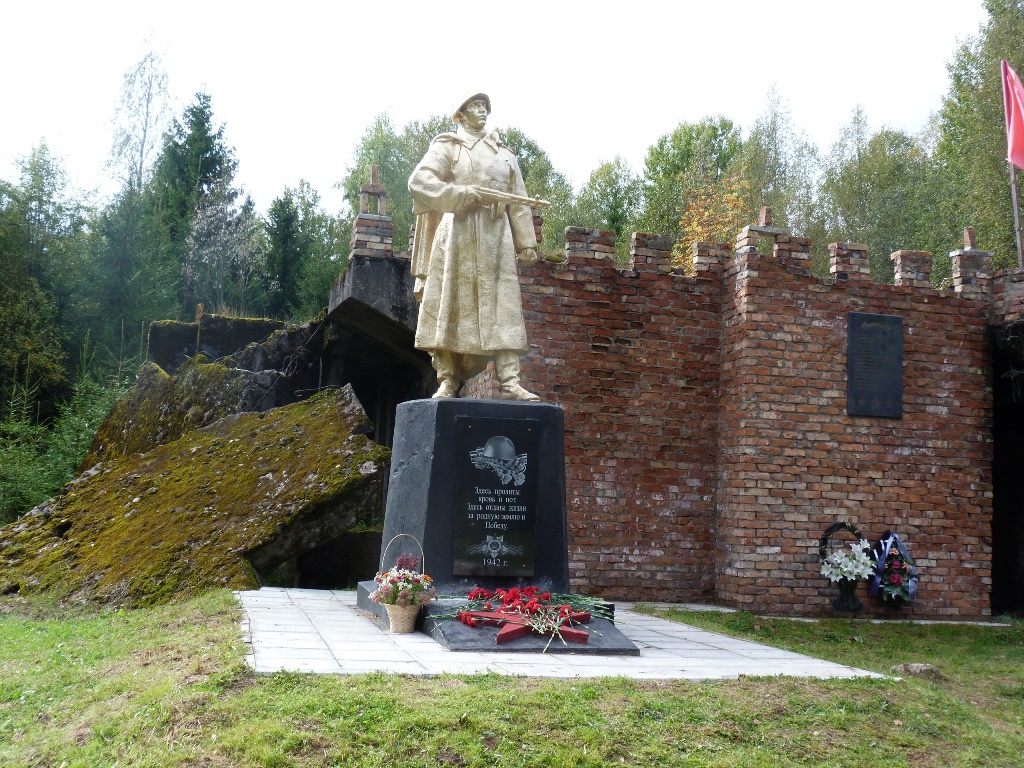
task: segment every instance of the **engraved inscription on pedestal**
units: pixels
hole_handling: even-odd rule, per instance
[[[848,368],[847,413],[851,416],[866,416],[902,418],[903,390],[903,317],[895,316],[850,312],[848,316]]]
[[[538,428],[535,420],[459,417],[457,421],[457,485],[454,536],[453,574],[463,576],[498,576],[533,577],[536,543],[537,458]]]

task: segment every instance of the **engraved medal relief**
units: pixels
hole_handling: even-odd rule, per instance
[[[459,454],[456,521],[454,535],[454,575],[530,576],[534,574],[536,515],[536,476],[530,459],[537,449],[537,428],[534,420],[460,418],[458,422]]]
[[[498,475],[502,484],[507,485],[512,482],[519,487],[525,483],[525,472],[528,458],[526,454],[516,456],[514,443],[505,436],[496,436],[489,440],[485,447],[472,450],[470,454],[473,465],[479,469],[490,469]]]

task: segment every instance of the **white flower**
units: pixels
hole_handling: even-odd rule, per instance
[[[864,539],[850,544],[851,553],[841,551],[832,553],[823,561],[821,568],[821,574],[834,582],[844,579],[857,580],[868,578],[874,569],[874,565],[867,553],[870,544]]]

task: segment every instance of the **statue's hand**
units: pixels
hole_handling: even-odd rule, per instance
[[[457,212],[469,211],[484,206],[484,200],[472,185],[466,185],[461,188],[461,198]]]
[[[525,266],[531,266],[536,264],[539,259],[535,248],[526,248],[518,252],[517,259],[519,263]]]

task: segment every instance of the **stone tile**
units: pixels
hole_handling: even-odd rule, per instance
[[[326,648],[327,646],[323,638],[313,633],[292,633],[270,632],[257,630],[251,634],[251,642],[258,648],[266,647],[303,649]]]
[[[270,646],[261,646],[257,645],[255,649],[255,655],[259,663],[263,663],[271,659],[318,660],[334,660],[335,656],[327,647],[317,648],[294,648]]]
[[[283,660],[275,660],[271,662],[257,663],[253,670],[258,673],[270,673],[282,671],[314,673],[323,674],[332,673],[339,674],[343,672],[340,666],[335,661]]]
[[[641,657],[594,656],[567,652],[555,644],[549,653],[455,652],[445,649],[423,634],[396,635],[386,632],[367,615],[355,608],[355,592],[269,589],[238,594],[246,614],[240,629],[252,649],[245,660],[259,673],[285,669],[315,673],[357,674],[375,672],[429,675],[498,673],[507,675],[564,678],[623,676],[639,679],[726,679],[741,675],[772,676],[780,674],[821,677],[879,676],[871,673],[632,612],[622,604],[617,605],[617,626],[640,647]]]
[[[384,672],[396,674],[403,674],[422,675],[428,673],[423,665],[414,661],[401,661],[395,660],[387,661],[365,660],[339,660],[338,664],[342,674],[362,674],[374,672]]]
[[[484,661],[475,662],[459,660],[455,662],[443,662],[424,659],[419,662],[427,675],[455,674],[459,675],[498,674],[504,674],[503,670],[494,665]]]

